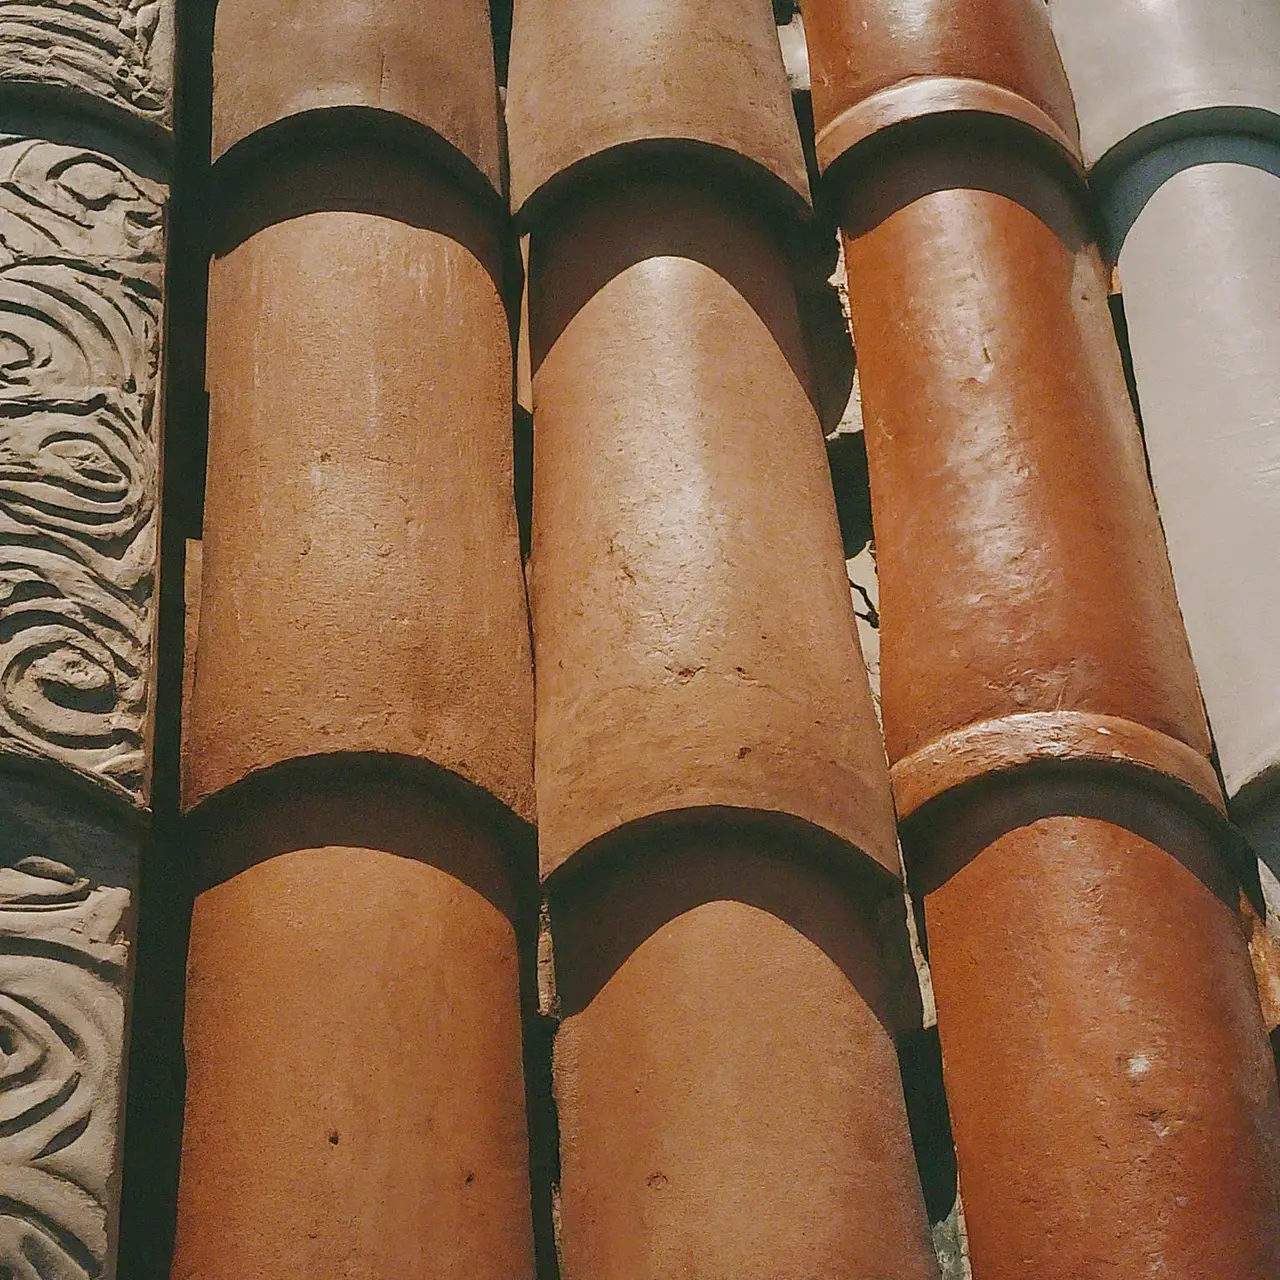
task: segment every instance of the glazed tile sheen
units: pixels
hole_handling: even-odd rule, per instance
[[[1020,820],[926,898],[926,913],[947,1085],[975,1277],[1125,1280],[1163,1276],[1265,1279],[1277,1274],[1277,1172],[1275,1076],[1250,973],[1246,939],[1236,914],[1168,851],[1192,842],[1186,831],[1154,842],[1114,822],[1060,814]],[[938,837],[962,840],[962,829]]]
[[[951,729],[1029,712],[1106,715],[1132,721],[1208,756],[1209,740],[1107,304],[1105,271],[1071,199],[1052,178],[1014,157],[984,156],[986,178],[1022,197],[957,184],[914,198],[845,243],[862,381],[881,579],[882,643],[895,653],[882,667],[882,704],[889,757],[896,765]],[[884,162],[875,173],[880,191],[905,190],[920,171],[946,172],[951,149],[944,143]],[[846,224],[868,220],[855,192],[846,211]]]
[[[967,111],[1005,117],[1037,130],[1069,156],[1078,154],[1079,140],[1071,95],[1065,81],[1046,9],[1023,0],[894,0],[880,5],[843,0],[808,0],[802,7],[809,48],[818,160],[824,170],[847,152],[882,129],[925,116]]]
[[[1030,760],[1024,751],[1026,714],[1039,712],[1083,745],[1076,762],[1113,768],[1115,800],[1140,783],[1117,765],[1161,773],[1192,798],[1222,805],[1203,759],[1209,741],[1106,307],[1103,269],[1095,249],[1065,241],[1025,205],[989,190],[951,186],[917,198],[846,243],[854,333],[860,360],[880,576],[883,718],[900,806],[907,793],[929,795],[919,773],[934,764],[934,742],[971,724],[989,727],[985,742],[948,781],[956,785],[1049,759],[1061,764],[1057,730],[1043,726]],[[1268,1185],[1277,1106],[1266,1050],[1238,919],[1198,880],[1184,891],[1199,900],[1197,933],[1185,935],[1164,920],[1171,901],[1159,881],[1180,871],[1175,841],[1150,873],[1145,928],[1129,932],[1128,951],[1112,957],[1044,948],[1008,895],[992,898],[986,876],[961,872],[926,897],[930,953],[938,979],[939,1019],[976,1269],[990,1277],[1098,1275],[1095,1238],[1130,1237],[1141,1207],[1152,1213],[1147,1176],[1170,1189],[1167,1260],[1195,1274],[1263,1279],[1280,1259],[1280,1222]],[[1206,1022],[1182,1021],[1172,1050],[1197,1122],[1170,1128],[1134,1120],[1148,1104],[1121,1066],[1140,1039],[1116,1011],[1157,999],[1164,966],[1211,981],[1198,958],[1205,945],[1222,949],[1216,981],[1232,994],[1206,1003]],[[959,1036],[969,1010],[956,991],[1003,989],[997,963],[1011,954],[1090,1009],[1083,1017],[1112,1040],[1112,1073],[1094,1080],[1093,1111],[1064,1112],[1030,1077],[1055,1079],[1075,1052],[1057,1024],[1063,1001],[983,1003],[982,1034]],[[1093,819],[1064,817],[1044,831],[1021,825],[1000,846],[1059,844],[1065,851],[1040,874],[1028,855],[1014,882],[1038,884],[1047,929],[1078,936],[1077,899],[1055,880],[1068,850],[1110,877],[1132,876],[1132,833]],[[976,1096],[1005,1111],[1025,1142],[1040,1134],[1043,1168],[1056,1174],[1057,1196],[1012,1195],[1026,1155],[966,1108]],[[1032,1059],[1018,1051],[1014,1026],[1029,1018],[1054,1051]],[[1204,1039],[1229,1042],[1247,1077],[1221,1075]],[[1006,1053],[1009,1073],[1028,1072],[1023,1091],[986,1094]],[[1236,1166],[1253,1174],[1245,1196],[1221,1198]],[[1240,1235],[1261,1242],[1256,1249],[1222,1257],[1220,1239]],[[1110,987],[1087,973],[1123,963],[1131,977]],[[1145,1274],[1120,1251],[1110,1275]],[[930,163],[921,151],[900,164]],[[1111,718],[1133,726],[1118,736]]]
[[[1280,1267],[1280,1226],[1274,1188],[1280,1108],[1233,890],[1212,816],[1224,803],[1207,762],[1209,739],[1107,307],[1105,269],[1068,188],[1060,143],[1042,129],[1003,141],[938,122],[898,149],[837,157],[853,325],[861,375],[880,575],[883,718],[909,863],[921,887],[975,1275],[994,1280],[1026,1277],[1205,1275],[1262,1280]],[[1042,55],[1045,11],[1030,1],[1020,6],[968,7],[970,48],[986,49],[1026,31],[1025,65],[1050,78],[1020,90],[1038,104],[1066,101],[1060,69]],[[900,53],[920,47],[914,6],[845,3],[837,23],[821,3],[805,5],[814,65],[847,67],[844,49],[819,51],[822,36],[883,26]],[[819,130],[861,92],[814,76],[815,118]],[[958,68],[989,75],[976,52]]]

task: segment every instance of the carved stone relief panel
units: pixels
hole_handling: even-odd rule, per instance
[[[91,816],[32,783],[12,779],[0,784],[0,804],[6,819],[4,848],[0,852],[0,1275],[18,1280],[97,1280],[111,1274],[119,1159],[119,1118],[122,1101],[125,1012],[129,979],[129,935],[134,840],[126,832]]]
[[[107,102],[167,129],[171,122],[174,6],[172,0],[0,0],[0,80],[50,84],[84,93],[94,100]]]
[[[146,736],[156,568],[158,465],[157,408],[162,301],[164,189],[104,155],[42,140],[0,135],[0,751],[54,758],[140,805],[147,799]]]

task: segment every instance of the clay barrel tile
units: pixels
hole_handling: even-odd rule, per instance
[[[802,9],[808,39],[818,161],[823,170],[884,129],[922,117],[954,113],[975,113],[1009,119],[1035,130],[1070,159],[1078,155],[1079,141],[1073,106],[1043,0],[912,0],[886,5],[875,0],[804,0]]]
[[[612,864],[607,874],[553,888],[552,917],[561,1021],[554,1056],[560,1152],[558,1244],[564,1280],[659,1280],[676,1275],[775,1276],[882,1276],[902,1280],[936,1280],[937,1270],[914,1163],[887,995],[896,975],[874,905],[806,860],[801,843],[746,833],[718,820],[646,841],[645,856]]]
[[[892,1040],[902,1020],[890,909],[901,901],[887,769],[859,651],[834,502],[789,262],[763,192],[781,185],[771,138],[795,149],[795,129],[767,3],[722,5],[516,5],[512,55],[511,142],[516,206],[528,214],[528,384],[534,422],[531,602],[538,671],[536,757],[540,853],[549,899],[560,1023],[553,1062],[560,1150],[557,1251],[565,1280],[645,1280],[675,1274],[881,1274],[920,1280],[936,1275]],[[591,57],[571,66],[569,101],[550,96],[564,33]],[[731,169],[768,179],[744,191],[721,180]],[[554,218],[543,216],[552,184],[561,190]],[[554,183],[581,171],[597,181]]]
[[[384,752],[425,759],[483,788],[523,817],[532,815],[532,679],[523,584],[512,494],[511,353],[506,313],[493,276],[498,248],[482,220],[470,245],[443,231],[369,213],[316,212],[265,228],[211,264],[208,368],[211,414],[199,646],[190,714],[186,799],[192,805],[254,772],[290,759],[341,752]],[[422,196],[446,208],[458,198],[434,187]],[[460,205],[451,215],[464,226],[471,214]]]
[[[1280,436],[1280,104],[1280,9],[1267,4],[1215,6],[1181,0],[1158,10],[1128,1],[1099,7],[1084,0],[1056,0],[1052,14],[1085,129],[1087,159],[1101,162],[1095,173],[1120,279],[1153,480],[1228,792],[1233,797],[1257,783],[1259,799],[1280,760],[1280,716],[1271,641],[1280,615],[1269,548],[1280,533],[1274,460]],[[1275,846],[1273,824],[1261,821],[1262,843]]]
[[[696,163],[747,174],[765,194],[797,210],[808,204],[808,180],[771,6],[767,0],[592,0],[515,0],[506,116],[510,143],[512,208],[531,217],[554,188],[617,159],[616,151],[626,147],[647,155],[697,154]]]
[[[1280,137],[1280,7],[1268,0],[1166,0],[1155,6],[1147,0],[1051,0],[1051,21],[1077,103],[1085,161],[1092,166],[1136,133],[1162,139],[1191,131],[1230,132],[1240,126]]]
[[[524,589],[512,494],[511,341],[501,286],[503,254],[495,211],[428,155],[380,150],[377,121],[363,117],[355,135],[311,138],[249,171],[210,266],[207,373],[211,416],[198,654],[190,704],[183,794],[188,808],[259,770],[301,757],[370,752],[423,759],[483,789],[524,818],[532,814],[532,677]],[[285,7],[224,0],[218,7],[214,54],[215,137],[259,136],[287,111],[326,112],[365,98],[433,127],[481,170],[496,177],[498,117],[488,6],[483,2],[433,7],[430,21],[417,8],[397,3]]]
[[[364,106],[426,126],[497,185],[497,119],[487,6],[330,6],[324,13],[220,6],[214,97],[229,131],[252,130],[244,149],[227,149],[213,171],[226,196],[209,271],[207,363],[210,415],[204,525],[182,780],[196,874],[184,1034],[188,1067],[174,1277],[357,1272],[505,1280],[534,1272],[522,1051],[520,964],[531,862],[533,685],[527,611],[513,498],[511,333],[502,291],[504,209],[436,148],[387,146],[386,119]],[[292,111],[319,127],[282,133],[274,123]],[[290,142],[270,153],[253,145],[271,133]]]
[[[882,645],[882,710],[908,865],[922,896],[974,1273],[990,1280],[1139,1274],[1153,1257],[1180,1274],[1265,1280],[1280,1266],[1280,1216],[1275,1195],[1280,1106],[1225,852],[1229,846],[1204,717],[1108,307],[1106,266],[1091,239],[1075,176],[1008,134],[918,131],[852,170],[829,170],[841,208],[875,520]],[[845,50],[818,50],[823,28],[808,28],[815,63],[842,60]],[[1039,41],[1044,15],[1026,8],[1028,40]]]
[[[550,875],[585,844],[639,819],[681,810],[722,807],[783,814],[846,842],[896,876],[897,860],[883,756],[860,655],[821,432],[807,389],[809,376],[788,265],[760,219],[684,182],[618,184],[533,238],[530,281],[535,429],[535,513],[531,592],[538,665],[537,776],[543,870]]]
[[[990,1280],[1077,1280],[1078,1276],[1149,1276],[1153,1257],[1172,1274],[1228,1280],[1270,1280],[1280,1269],[1280,1218],[1275,1187],[1280,1165],[1280,1116],[1274,1072],[1235,898],[1213,894],[1183,860],[1200,838],[1166,817],[1153,826],[1097,818],[1077,815],[1062,793],[1030,797],[1026,788],[1007,801],[1022,817],[979,810],[938,837],[963,848],[985,826],[984,847],[924,899],[931,966],[974,1276]],[[1091,803],[1114,813],[1125,784],[1099,784]]]
[[[192,916],[185,1005],[186,1099],[173,1280],[234,1280],[243,1276],[359,1274],[469,1280],[529,1280],[533,1269],[514,895],[510,847],[406,772],[398,779],[344,762],[327,771],[309,770],[293,795],[255,793],[198,851],[202,862],[239,859],[238,872],[202,889]]]
[[[400,116],[437,136],[498,192],[503,191],[501,146],[488,0],[456,0],[425,5],[412,0],[219,0],[215,19],[213,154],[216,159],[261,129],[302,113],[335,108],[365,109]]]
[[[1007,196],[1023,159],[984,153],[981,182],[922,183],[877,223],[859,216],[851,193],[846,254],[865,415],[880,576],[882,708],[908,863],[923,894],[942,1045],[975,1272],[998,1280],[1102,1274],[1134,1274],[1153,1249],[1187,1274],[1263,1280],[1280,1265],[1280,1222],[1273,1188],[1278,1120],[1275,1081],[1224,854],[1218,782],[1208,764],[1208,736],[1106,306],[1106,274],[1097,252],[1072,225],[1070,198],[1049,178],[1032,206]],[[919,147],[859,175],[867,186],[929,175],[931,154]],[[1073,794],[1071,780],[1096,779],[1089,795]]]
[[[936,1275],[894,1049],[903,974],[886,959],[904,930],[887,770],[859,650],[832,492],[790,269],[776,226],[760,203],[694,173],[621,166],[534,224],[528,242],[529,366],[535,437],[531,603],[538,669],[536,754],[540,852],[549,900],[558,1014],[553,1072],[560,1142],[557,1251],[565,1280],[652,1280],[673,1274],[881,1274],[920,1280]]]
[[[928,174],[955,168],[949,144],[932,142],[880,162],[876,189],[925,193],[888,202],[877,222],[873,194],[848,193],[846,251],[875,509],[883,643],[882,709],[901,813],[987,769],[1017,767],[1032,758],[1118,760],[1174,776],[1210,804],[1222,802],[1208,762],[1209,739],[1107,304],[1107,276],[1072,195],[1052,177],[1002,149],[983,156],[983,184],[929,190]],[[902,341],[904,322],[916,339]]]

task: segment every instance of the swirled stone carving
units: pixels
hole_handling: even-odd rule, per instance
[[[171,121],[171,88],[173,48],[173,0],[0,0],[0,80],[48,84],[85,93],[92,100],[111,103],[138,117],[167,128]]]
[[[128,951],[125,928],[131,893],[123,887],[98,887],[64,864],[35,855],[0,869],[0,1275],[18,1280],[95,1280],[105,1273],[109,1251],[120,1101]]]
[[[149,690],[155,578],[158,468],[157,411],[163,258],[163,189],[104,155],[46,141],[0,135],[0,750],[55,758],[140,803],[146,799],[145,728]]]

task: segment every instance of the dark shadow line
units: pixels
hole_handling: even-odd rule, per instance
[[[84,970],[110,985],[120,987],[124,984],[128,976],[125,967],[110,960],[98,958],[80,949],[53,941],[0,933],[4,956],[24,956],[52,961]],[[5,1132],[2,1121],[0,1123],[0,1135]]]
[[[1165,183],[1186,170],[1212,164],[1232,164],[1253,168],[1280,178],[1280,117],[1270,117],[1276,121],[1274,137],[1254,133],[1195,133],[1173,138],[1132,157],[1126,165],[1095,168],[1093,182],[1107,226],[1106,248],[1111,261],[1116,260],[1130,231],[1150,200]]]
[[[870,493],[869,469],[865,433],[860,431],[841,433],[827,439],[827,450],[845,559],[853,558],[874,541],[873,516]]]
[[[804,281],[811,287],[802,287],[798,279],[796,293],[802,334],[814,385],[813,399],[822,431],[830,445],[831,435],[840,424],[851,397],[855,381],[856,359],[850,334],[837,291],[824,281],[820,287],[812,287],[812,281]]]
[[[838,266],[839,228],[828,190],[822,186],[816,154],[811,94],[806,91],[793,91],[791,97],[813,199],[813,216],[783,234],[795,262],[796,290],[802,326],[812,368],[820,421],[825,436],[836,429],[848,405],[856,374],[856,355],[836,287],[830,281]]]
[[[168,1280],[172,1263],[185,1095],[184,1023],[186,958],[192,905],[190,871],[179,836],[178,813],[185,614],[185,541],[201,533],[208,407],[203,388],[208,251],[202,222],[211,128],[213,0],[176,0],[175,167],[169,205],[163,374],[161,509],[153,744],[153,832],[142,853],[133,967],[133,995],[127,1028],[128,1070],[123,1139],[118,1274],[131,1280]]]
[[[784,815],[741,810],[706,809],[671,813],[633,823],[613,834],[585,865],[573,867],[578,855],[548,885],[561,1016],[568,1018],[585,1009],[637,949],[672,921],[708,903],[730,901],[756,908],[782,921],[809,940],[838,966],[892,1037],[920,1024],[921,1010],[907,938],[904,899],[897,879],[834,837]]]
[[[1122,293],[1114,292],[1108,294],[1108,306],[1120,353],[1122,368],[1130,401],[1143,445],[1145,471],[1149,489],[1155,494],[1149,455],[1146,448],[1145,429],[1129,335],[1129,329]]]
[[[189,812],[183,822],[184,839],[193,851],[197,894],[281,852],[340,844],[378,849],[380,844],[361,844],[362,831],[375,836],[380,822],[397,846],[386,850],[430,862],[433,855],[418,843],[408,819],[395,817],[399,809],[439,816],[487,833],[508,852],[512,883],[518,888],[520,918],[537,911],[535,836],[533,828],[482,787],[427,760],[384,753],[344,752],[290,759],[254,773],[204,801]],[[294,814],[291,824],[275,831],[273,852],[254,834],[243,854],[213,852],[213,844],[227,846],[227,833],[287,810]],[[441,867],[468,884],[465,867]],[[516,924],[515,906],[508,904],[507,914]],[[471,886],[485,893],[486,880]]]
[[[485,269],[508,308],[512,308],[511,266],[506,215],[491,202],[481,204],[441,170],[406,163],[406,155],[390,146],[372,145],[366,140],[335,136],[317,144],[314,139],[300,139],[297,146],[270,152],[271,166],[236,172],[225,168],[225,160],[213,169],[205,237],[215,258],[224,256],[264,229],[315,213],[350,212],[386,218],[449,237],[466,247]]]
[[[905,121],[881,130],[829,168],[824,182],[838,193],[843,228],[851,238],[866,234],[909,205],[932,194],[955,190],[976,190],[1005,197],[1038,217],[1073,253],[1098,238],[1102,228],[1088,187],[1058,148],[1028,124],[979,112],[955,112]]]
[[[944,1221],[954,1208],[958,1186],[958,1168],[948,1102],[944,1084],[940,1038],[936,1024],[908,1032],[898,1041],[898,1059],[911,1138],[928,1217],[931,1225]]]
[[[1075,817],[1099,820],[1124,829],[1164,850],[1232,910],[1237,910],[1239,888],[1260,899],[1255,858],[1238,832],[1205,802],[1191,800],[1180,785],[1147,771],[1099,762],[1036,762],[956,788],[927,804],[901,824],[901,834],[911,890],[919,909],[925,896],[940,887],[1004,835],[1048,817]]]
[[[276,168],[283,162],[289,166],[306,157],[321,157],[330,152],[382,154],[394,157],[396,168],[404,173],[431,176],[450,185],[492,220],[505,221],[507,214],[505,198],[465,154],[426,125],[396,112],[364,106],[334,106],[309,109],[282,117],[236,142],[212,164],[214,183],[220,193],[244,192],[265,181],[272,185]]]
[[[539,1010],[537,941],[535,937],[531,946],[522,943],[519,950],[523,1059],[529,1163],[530,1200],[533,1229],[536,1280],[559,1280],[559,1262],[556,1241],[554,1190],[560,1179],[558,1112],[555,1099],[552,1064],[554,1041],[559,1022]]]
[[[490,0],[490,17],[494,50],[496,80],[500,89],[504,89],[507,83],[512,20],[513,0]]]
[[[632,267],[656,258],[677,258],[701,264],[724,281],[751,307],[779,348],[816,411],[820,411],[796,298],[793,244],[788,244],[765,209],[742,203],[724,183],[720,170],[699,170],[670,157],[654,158],[654,163],[631,169],[612,168],[589,190],[579,189],[580,201],[562,210],[563,218],[553,230],[536,228],[531,232],[529,279],[529,347],[532,372],[535,378],[545,357],[581,310],[611,282]],[[758,253],[734,252],[746,241],[777,247],[776,262]]]
[[[1280,878],[1280,763],[1266,769],[1241,788],[1229,804],[1233,820],[1241,830],[1251,849],[1273,874]]]
[[[687,137],[647,137],[619,143],[573,162],[539,187],[514,214],[521,232],[539,232],[562,221],[570,207],[592,201],[599,193],[629,182],[696,181],[721,193],[730,205],[754,210],[780,234],[808,223],[813,214],[809,200],[758,162],[727,147]]]
[[[0,754],[0,790],[10,778],[47,792],[51,800],[58,797],[69,799],[78,812],[91,815],[92,819],[137,840],[144,839],[151,825],[149,814],[140,801],[136,803],[121,791],[98,780],[92,775],[50,756],[7,752]]]
[[[149,180],[166,182],[175,159],[174,139],[165,125],[141,118],[118,103],[59,84],[6,80],[0,81],[0,132],[13,133],[107,154]]]

